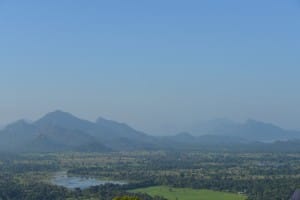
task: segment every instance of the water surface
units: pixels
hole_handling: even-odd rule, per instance
[[[66,172],[59,172],[55,174],[51,180],[51,183],[55,185],[62,186],[71,189],[79,188],[84,189],[94,186],[103,185],[109,183],[123,185],[127,183],[123,181],[115,181],[101,180],[93,178],[82,177],[72,176],[68,176]]]

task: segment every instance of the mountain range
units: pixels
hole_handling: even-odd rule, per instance
[[[191,128],[191,133],[194,135],[214,135],[225,136],[238,137],[250,141],[272,142],[278,140],[287,140],[300,138],[300,131],[286,130],[270,123],[261,122],[256,120],[250,119],[243,123],[239,123],[226,119],[214,119],[216,120],[211,120],[199,123]]]
[[[0,150],[11,151],[36,151],[40,152],[65,151],[69,150],[88,151],[100,151],[123,150],[152,149],[155,144],[154,142],[155,138],[147,135],[132,128],[125,124],[100,118],[95,122],[91,122],[86,120],[80,119],[68,113],[61,111],[55,111],[47,114],[37,121],[30,123],[23,120],[18,121],[7,126],[2,130],[0,132]]]
[[[14,123],[8,125],[0,131],[0,151],[25,152],[50,152],[73,151],[96,152],[119,151],[153,150],[166,149],[172,150],[189,149],[203,149],[207,148],[216,149],[221,149],[230,148],[234,146],[240,148],[251,145],[257,148],[273,147],[274,145],[287,146],[291,144],[294,147],[300,147],[300,131],[295,131],[285,130],[272,124],[265,123],[253,120],[249,120],[244,123],[237,123],[226,120],[213,120],[206,123],[200,123],[189,132],[185,132],[170,136],[152,136],[137,130],[123,123],[105,119],[100,117],[94,122],[78,118],[71,114],[61,111],[54,111],[33,122],[28,122],[24,120],[20,120]]]

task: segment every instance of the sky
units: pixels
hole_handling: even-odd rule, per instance
[[[205,120],[217,118],[226,118],[238,121],[243,121],[249,118],[274,123],[288,129],[300,129],[300,0],[253,0],[249,1],[233,0],[150,0],[118,0],[107,1],[59,0],[44,1],[36,0],[0,0],[0,124],[4,125],[21,118],[35,120],[48,112],[59,109],[93,121],[99,116],[127,123],[140,130],[153,134],[168,134],[184,131],[192,124]]]

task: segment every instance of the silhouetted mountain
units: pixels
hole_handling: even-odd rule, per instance
[[[146,134],[136,130],[132,128],[126,124],[117,122],[99,117],[95,124],[95,128],[89,133],[93,136],[105,142],[110,147],[114,149],[120,150],[147,149],[155,149],[156,145],[157,145],[155,137],[150,136]]]
[[[0,150],[29,151],[45,152],[62,151],[97,151],[120,150],[154,149],[155,144],[155,138],[140,132],[132,128],[125,124],[99,118],[96,123],[80,119],[68,113],[60,111],[56,111],[47,114],[37,121],[32,123],[28,123],[24,121],[19,121],[7,126],[4,130],[0,131]]]
[[[91,136],[96,140],[104,144],[108,147],[115,150],[122,150],[145,149],[152,149],[155,145],[155,141],[154,137],[149,136],[132,128],[126,124],[117,122],[99,117],[95,123],[85,120],[80,119],[68,113],[60,111],[56,111],[51,113],[47,114],[36,122],[35,121],[35,125],[39,127],[52,126],[59,127],[70,130],[79,131],[83,132]]]
[[[38,134],[37,128],[33,125],[28,123],[24,120],[20,120],[7,126],[2,130],[0,132],[0,150],[9,150],[7,151],[17,150],[21,149],[23,145],[27,144],[33,140]]]
[[[237,123],[227,120],[218,119],[220,120],[213,120],[206,123],[201,123],[195,128],[193,128],[194,132],[192,133],[195,135],[216,135],[225,136],[238,137],[250,141],[256,141],[271,142],[279,140],[288,140],[300,138],[300,131],[295,131],[285,130],[279,127],[269,123],[266,123],[254,120],[248,120],[244,123]]]
[[[248,141],[238,137],[227,136],[223,135],[206,135],[194,136],[189,133],[185,132],[172,136],[167,136],[161,137],[160,141],[166,147],[170,149],[177,150],[181,149],[182,150],[205,150],[210,149],[211,151],[218,150],[222,149],[222,150],[228,147],[233,147],[234,145],[247,144],[248,144]]]
[[[60,111],[56,111],[47,114],[35,122],[31,123],[21,120],[6,126],[0,133],[0,151],[46,152],[69,151],[111,151],[134,150],[148,150],[169,149],[173,150],[186,149],[212,149],[226,150],[231,149],[248,150],[259,149],[263,151],[271,149],[280,150],[300,151],[300,140],[293,140],[300,137],[299,131],[288,131],[280,128],[274,125],[253,120],[249,120],[242,124],[232,122],[232,121],[220,119],[200,124],[195,132],[192,134],[185,132],[172,136],[156,137],[148,135],[132,128],[126,124],[102,118],[98,118],[96,122],[92,122],[78,118],[68,113]],[[261,143],[261,141],[279,141],[268,144]]]
[[[94,128],[95,124],[86,120],[83,120],[76,117],[69,113],[57,110],[58,111],[51,112],[47,114],[40,119],[35,122],[34,124],[39,127],[54,127],[61,127],[66,129],[77,130],[81,130],[88,131]]]
[[[99,142],[93,137],[83,132],[76,130],[72,130],[63,128],[56,126],[45,126],[43,127],[39,127],[38,132],[39,134],[28,146],[23,148],[24,151],[41,151],[46,152],[75,150],[86,151],[95,151],[94,145],[97,144],[97,151],[107,151],[110,149]]]
[[[244,138],[251,140],[264,141],[268,142],[272,141],[281,140],[294,139],[294,135],[290,135],[290,131],[287,131],[280,128],[272,124],[268,123],[261,122],[253,120],[247,120],[245,123],[240,125],[234,134],[235,135],[239,135]],[[300,132],[299,135],[300,137]]]

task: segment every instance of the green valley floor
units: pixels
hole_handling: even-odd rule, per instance
[[[245,196],[241,195],[223,192],[219,192],[210,190],[200,190],[184,188],[173,188],[165,186],[155,186],[157,187],[152,187],[144,188],[133,190],[130,192],[135,192],[146,193],[152,196],[162,196],[168,199],[169,200],[222,200],[245,200],[246,198]]]

